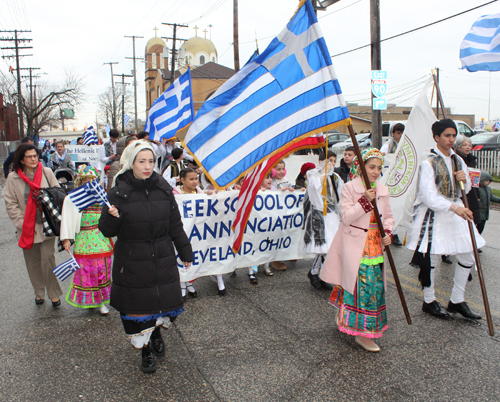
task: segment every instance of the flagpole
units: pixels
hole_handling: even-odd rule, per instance
[[[412,323],[399,278],[390,248],[386,245],[385,250],[390,266],[403,309],[408,325]],[[355,135],[354,129],[350,123],[347,127],[353,143],[357,159],[358,159],[361,172],[366,189],[370,191],[370,183],[361,154]],[[376,218],[381,237],[386,233],[377,207],[376,198],[371,203],[374,209],[374,213]]]
[[[470,235],[478,274],[487,322],[490,336],[494,336],[495,334],[486,290],[483,272],[481,262],[480,260],[472,221],[467,220]],[[439,101],[444,118],[447,118],[446,112],[443,101],[439,85],[436,79],[436,76],[433,71],[432,75],[435,83],[437,99]],[[470,209],[462,180],[460,181],[461,193],[461,197],[465,208]],[[457,160],[453,157],[452,159],[456,171],[462,170],[458,166]]]

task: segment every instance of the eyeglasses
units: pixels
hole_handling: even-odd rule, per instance
[[[38,156],[36,155],[25,155],[24,158],[27,159],[38,159]]]

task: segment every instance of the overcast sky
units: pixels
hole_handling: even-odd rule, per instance
[[[62,80],[65,69],[71,69],[82,78],[85,84],[86,102],[76,112],[77,119],[74,125],[80,130],[85,125],[95,124],[97,109],[97,96],[111,86],[110,67],[104,62],[119,62],[114,68],[114,73],[131,73],[132,61],[124,58],[132,56],[132,41],[123,35],[145,36],[136,40],[136,57],[144,57],[145,44],[154,34],[153,28],[159,27],[158,36],[172,36],[172,29],[161,22],[189,24],[189,28],[183,28],[178,33],[178,37],[187,38],[194,36],[194,25],[200,27],[198,35],[211,24],[211,38],[218,51],[220,64],[233,68],[232,23],[233,0],[88,0],[83,2],[54,0],[0,0],[0,29],[32,29],[32,34],[24,34],[26,38],[33,38],[32,49],[23,53],[33,53],[35,57],[24,57],[21,62],[21,67],[41,67],[40,72],[48,73],[39,80],[56,83]],[[478,16],[500,12],[500,3],[496,2],[439,24],[383,43],[382,48],[382,69],[388,71],[388,100],[401,106],[411,106],[431,69],[439,66],[444,101],[455,113],[476,114],[476,120],[488,117],[489,72],[470,73],[460,69],[459,50],[460,43]],[[242,66],[254,51],[256,36],[261,52],[286,24],[295,11],[298,1],[239,0],[240,62]],[[488,2],[487,0],[381,0],[381,35],[385,38],[432,22]],[[342,0],[317,15],[331,56],[370,43],[369,0]],[[370,47],[332,58],[346,100],[369,105],[370,91]],[[500,72],[492,72],[491,77],[491,120],[500,117]],[[145,119],[144,63],[138,62],[138,102],[139,118]],[[10,64],[15,67],[13,60],[1,60],[0,68],[6,75]]]

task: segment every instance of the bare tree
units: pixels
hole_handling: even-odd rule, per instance
[[[130,92],[126,92],[122,93],[121,89],[115,88],[114,93],[115,100],[113,103],[113,90],[110,86],[105,92],[101,93],[98,97],[98,105],[99,109],[98,118],[100,123],[104,125],[109,124],[114,128],[119,128],[122,123],[123,114],[128,112],[132,103],[132,97]],[[116,108],[112,108],[114,104]]]
[[[60,121],[60,114],[62,109],[69,108],[74,109],[82,103],[83,99],[83,83],[79,77],[70,70],[66,70],[64,80],[61,84],[51,85],[44,83],[38,83],[32,93],[23,94],[22,104],[23,118],[25,122],[26,132],[38,139],[39,133],[44,126],[55,125],[59,125]],[[15,78],[4,75],[0,81],[0,87],[7,101],[12,102],[19,102],[16,86],[12,84],[15,83]],[[20,134],[24,137],[24,132]]]

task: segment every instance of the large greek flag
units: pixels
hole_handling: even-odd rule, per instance
[[[460,57],[462,64],[462,68],[466,68],[469,72],[484,71],[500,71],[500,13],[483,16],[476,20],[462,42],[460,48]]]
[[[176,81],[166,89],[164,93],[154,102],[150,109],[144,131],[149,132],[149,138],[160,141],[163,138],[171,138],[175,136],[177,131],[185,127],[192,122],[194,115],[190,68],[188,71],[180,76]]]
[[[201,108],[191,126],[183,143],[218,187],[225,187],[235,182],[242,175],[292,143],[310,135],[350,122],[348,111],[323,37],[310,0],[302,2],[290,22],[261,55],[246,65],[221,87]]]

